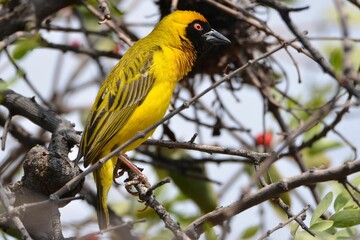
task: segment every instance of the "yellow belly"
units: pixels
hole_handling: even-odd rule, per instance
[[[132,115],[120,131],[116,135],[107,145],[112,146],[112,150],[121,145],[135,136],[139,132],[143,131],[154,124],[158,121],[162,119],[165,114],[171,99],[172,95],[175,85],[168,82],[155,82],[153,87],[144,100],[141,105],[138,106]],[[122,151],[124,153],[133,149],[134,149],[143,143],[155,130],[155,129],[150,132],[143,138],[136,141],[127,147]]]

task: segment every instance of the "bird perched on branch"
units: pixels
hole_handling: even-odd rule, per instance
[[[84,156],[84,167],[95,163],[100,159],[135,136],[137,132],[143,131],[161,119],[164,115],[170,102],[175,86],[192,68],[198,56],[212,45],[231,43],[228,39],[210,27],[209,23],[201,14],[191,11],[175,11],[161,20],[149,35],[135,43],[126,53],[112,70],[103,83],[98,93],[89,115],[81,141],[79,154],[77,160]],[[118,158],[114,157],[93,172],[97,188],[97,209],[99,228],[104,229],[109,225],[109,215],[107,205],[107,196],[113,180],[113,174]],[[122,154],[137,147],[149,137],[154,131],[150,131],[145,137],[134,142],[123,150]]]

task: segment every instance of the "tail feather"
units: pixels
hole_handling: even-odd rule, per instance
[[[107,205],[108,193],[113,181],[114,160],[112,159],[111,159],[98,169],[94,171],[93,175],[94,175],[95,180],[97,188],[97,212],[98,224],[100,229],[106,229],[109,224],[109,214]]]

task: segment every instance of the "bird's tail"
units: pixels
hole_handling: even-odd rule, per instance
[[[93,173],[97,188],[97,212],[98,224],[100,229],[106,229],[109,224],[109,214],[107,205],[108,193],[113,181],[113,173],[116,160],[116,158],[108,161],[102,166],[94,171]]]

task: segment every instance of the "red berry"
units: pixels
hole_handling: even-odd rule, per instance
[[[81,42],[77,40],[74,40],[69,44],[73,47],[79,47],[81,44]]]
[[[95,234],[91,234],[89,235],[88,235],[82,238],[84,238],[84,240],[99,240],[99,237]]]
[[[260,133],[256,136],[255,141],[256,139],[256,144],[258,145],[262,145],[267,147],[271,146],[272,142],[272,133],[268,132],[264,132],[266,133]]]
[[[115,44],[112,51],[115,53],[119,54],[122,49],[122,46],[119,44]]]

